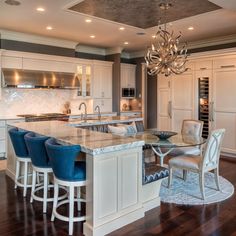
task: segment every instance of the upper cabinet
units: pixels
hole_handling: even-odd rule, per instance
[[[22,57],[10,56],[6,56],[2,55],[1,60],[1,66],[2,68],[13,69],[22,69],[23,59]]]
[[[94,62],[93,71],[93,98],[112,98],[112,63],[110,62],[100,62],[96,61],[98,62]]]
[[[92,67],[91,65],[81,64],[76,66],[76,78],[78,81],[78,87],[77,96],[82,97],[91,97],[91,90],[92,72]]]
[[[121,76],[120,74],[121,80],[121,88],[135,88],[136,86],[136,65],[130,64],[126,64],[122,63],[121,66]]]

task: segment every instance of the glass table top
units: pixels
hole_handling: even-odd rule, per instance
[[[197,137],[198,136],[183,135],[179,133],[169,138],[164,140],[160,139],[156,136],[152,134],[153,132],[153,130],[149,130],[151,131],[146,131],[139,133],[138,132],[135,136],[135,138],[139,138],[145,141],[145,144],[151,145],[153,146],[171,148],[178,147],[182,147],[195,146],[203,144],[206,142],[206,139]]]

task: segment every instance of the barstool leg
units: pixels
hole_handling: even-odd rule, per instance
[[[32,183],[31,194],[30,203],[33,203],[33,197],[35,189],[36,181],[36,172],[33,168],[32,179]]]
[[[43,213],[46,213],[47,211],[47,199],[48,185],[48,175],[45,171],[44,173],[44,185],[43,190],[44,188],[43,197]]]
[[[77,187],[77,211],[81,211],[81,203],[80,199],[81,197],[81,192],[80,194],[81,188],[79,187]]]
[[[58,188],[59,190],[58,182],[57,184],[55,180],[54,183],[54,194],[53,207],[51,219],[51,221],[54,221],[55,217],[54,211],[55,213],[56,211],[58,200],[58,190],[59,192]]]
[[[28,162],[25,162],[24,165],[25,169],[24,167],[24,184],[23,197],[26,197],[27,186],[28,174]]]
[[[70,186],[69,189],[69,235],[72,235],[73,233],[73,226],[74,210],[74,186]]]
[[[20,170],[20,164],[18,160],[16,160],[16,167],[15,180],[15,189],[17,189],[17,184],[19,176]]]

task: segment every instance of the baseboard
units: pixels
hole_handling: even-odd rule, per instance
[[[137,220],[144,217],[144,208],[142,207],[138,209],[125,215],[109,222],[108,222],[96,227],[92,227],[91,225],[86,222],[84,223],[83,228],[83,234],[86,236],[100,236],[105,235],[120,228]]]
[[[144,202],[143,203],[144,210],[145,212],[150,210],[152,209],[160,206],[160,197],[158,197],[153,199],[152,199],[148,201]]]

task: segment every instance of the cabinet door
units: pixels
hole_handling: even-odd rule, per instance
[[[226,69],[224,70],[215,70],[213,76],[213,84],[212,88],[213,92],[213,107],[214,111],[213,118],[213,124],[214,129],[222,128],[226,128],[226,131],[222,146],[223,150],[230,153],[236,153],[236,101],[236,95],[235,91],[236,85],[236,69]]]
[[[171,103],[170,98],[171,100],[170,80],[171,79],[164,77],[166,76],[158,76],[158,89],[157,87],[158,93],[158,112],[157,121],[158,129],[161,130],[170,130],[171,128],[171,106],[170,108]]]
[[[181,130],[182,125],[182,121],[185,119],[190,119],[194,118],[194,78],[192,73],[184,73],[180,75],[176,75],[172,76],[171,90],[172,90],[171,102],[172,118],[172,130],[178,132]]]
[[[112,66],[100,65],[94,65],[94,69],[93,88],[93,97],[96,98],[112,98]]]
[[[103,112],[112,112],[112,99],[94,99],[93,104],[93,111],[97,105],[100,107],[100,111]]]
[[[77,65],[76,75],[78,82],[78,90],[77,95],[80,97],[90,97],[91,95],[91,89],[92,71],[92,67],[89,65]]]
[[[121,88],[133,88],[137,87],[134,85],[136,85],[135,81],[136,77],[136,65],[125,64],[121,64]]]

